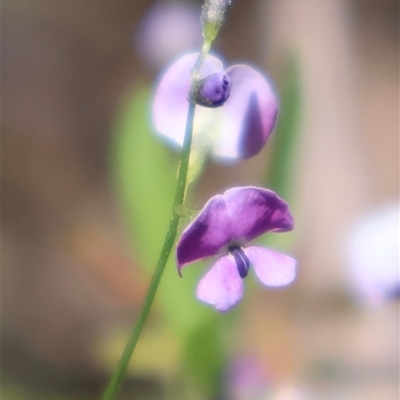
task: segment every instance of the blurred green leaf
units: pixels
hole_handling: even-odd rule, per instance
[[[297,162],[297,157],[295,150],[298,143],[298,136],[300,131],[301,113],[301,102],[302,98],[300,74],[297,58],[292,54],[286,60],[280,81],[282,82],[281,89],[281,101],[280,112],[273,142],[271,158],[266,176],[265,183],[266,187],[276,191],[278,195],[290,203],[291,198],[294,186],[294,173]],[[296,236],[294,232],[287,232],[282,234],[273,234],[265,235],[258,241],[279,250],[286,250],[292,247]]]
[[[287,58],[283,71],[281,79],[282,84],[281,91],[281,101],[280,112],[275,132],[270,163],[265,181],[266,186],[276,191],[279,195],[287,200],[291,193],[291,189],[293,185],[293,173],[297,159],[294,151],[296,147],[299,131],[301,108],[301,98],[302,100],[300,74],[297,58],[293,55]]]
[[[197,383],[203,393],[209,398],[220,391],[223,371],[226,363],[226,358],[222,341],[221,330],[221,316],[215,315],[192,331],[187,337],[185,345],[186,363],[195,374]]]
[[[128,98],[117,124],[117,128],[112,148],[112,161],[117,187],[127,220],[128,226],[133,234],[134,242],[134,247],[144,262],[143,266],[150,271],[154,268],[168,225],[173,199],[175,187],[176,165],[168,151],[152,132],[149,123],[149,111],[150,89],[143,88],[134,91]]]

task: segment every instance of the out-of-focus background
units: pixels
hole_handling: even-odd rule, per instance
[[[195,305],[208,313],[200,330],[186,327],[181,308],[197,302],[193,295],[185,302],[169,300],[167,289],[156,304],[121,392],[120,399],[152,399],[395,400],[399,398],[399,337],[398,286],[366,282],[381,279],[386,264],[398,263],[398,250],[384,246],[398,241],[399,151],[399,3],[394,0],[235,0],[214,49],[228,61],[247,61],[266,71],[281,94],[293,76],[284,71],[295,71],[296,83],[281,105],[290,104],[291,95],[297,98],[295,118],[282,109],[281,118],[292,118],[293,146],[288,160],[290,184],[286,194],[297,224],[286,250],[299,260],[297,281],[290,287],[276,292],[248,283],[245,300],[233,314],[220,316],[205,305]],[[145,125],[148,94],[163,67],[180,52],[200,45],[200,2],[127,0],[3,1],[2,186],[2,374],[4,399],[98,399],[116,362],[143,298],[169,212],[153,199],[169,198],[174,181],[162,182],[156,172],[163,173],[165,164],[176,166],[176,153],[166,147]],[[258,157],[235,166],[209,164],[192,195],[193,206],[201,207],[208,197],[234,185],[263,184],[273,152],[273,139]],[[201,359],[196,348],[210,342],[217,350],[212,357]],[[173,272],[164,285],[169,290],[187,285]],[[388,223],[396,228],[386,228],[379,216],[394,204]],[[223,342],[208,340],[217,331]],[[151,197],[152,210],[144,208]]]

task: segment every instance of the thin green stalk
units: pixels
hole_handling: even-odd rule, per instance
[[[198,73],[203,62],[205,58],[209,52],[212,42],[208,41],[204,41],[203,45],[202,46],[201,51],[197,59],[192,71],[192,80],[195,80],[197,77],[197,73]]]
[[[187,186],[187,181],[189,166],[190,153],[192,140],[195,106],[195,102],[189,102],[189,106],[183,147],[179,166],[177,184],[170,223],[156,267],[147,292],[138,318],[115,371],[103,395],[102,400],[111,400],[115,398],[124,375],[148,315],[161,279],[163,273],[176,239],[180,217],[176,211],[179,206],[183,205]],[[200,68],[202,63],[210,48],[210,43],[206,46],[204,45],[193,69],[192,76],[196,76]],[[192,90],[195,85],[195,79],[192,80]]]

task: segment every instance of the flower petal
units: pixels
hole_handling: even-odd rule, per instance
[[[179,271],[186,265],[195,261],[208,257],[217,255],[228,251],[228,245],[235,245],[242,246],[251,240],[269,231],[282,232],[293,229],[293,220],[287,204],[272,191],[267,189],[249,186],[230,189],[223,194],[215,196],[209,200],[199,214],[183,232],[177,246],[177,262]]]
[[[255,69],[245,65],[237,65],[227,69],[226,73],[231,81],[231,89],[230,96],[226,101],[219,111],[221,114],[220,119],[219,130],[212,136],[213,140],[213,154],[216,158],[232,160],[237,159],[245,159],[253,156],[259,153],[273,130],[276,120],[278,110],[276,98],[270,85],[263,75]]]
[[[229,254],[220,258],[200,281],[197,288],[197,297],[202,301],[214,305],[216,309],[224,313],[237,304],[243,295],[243,284],[236,267],[236,263],[232,255]]]
[[[191,53],[180,58],[170,66],[162,77],[157,88],[153,102],[152,111],[154,126],[156,131],[177,145],[182,147],[189,104],[188,99],[191,83],[191,71],[199,53]],[[211,74],[218,73],[223,69],[222,62],[217,58],[209,54],[205,59],[199,73],[201,79]]]
[[[257,276],[264,285],[271,286],[283,286],[289,284],[294,280],[296,272],[296,260],[288,256],[262,247],[255,246],[251,246],[244,249],[244,251],[251,263]]]
[[[226,206],[222,195],[217,195],[210,199],[199,214],[183,232],[177,246],[177,262],[179,271],[186,265],[195,261],[208,257],[217,255],[223,247],[227,245],[231,239],[230,221],[226,212]]]
[[[242,245],[266,232],[283,232],[293,230],[293,220],[286,202],[278,197],[276,193],[270,190],[257,187],[249,186],[229,189],[223,195],[226,205],[226,212],[229,216],[231,223],[231,236],[238,240],[238,244]]]

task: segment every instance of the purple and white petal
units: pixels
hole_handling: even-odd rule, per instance
[[[234,245],[242,246],[251,240],[269,231],[280,232],[291,230],[293,226],[293,220],[286,203],[276,195],[273,191],[261,188],[251,186],[229,189],[224,194],[215,196],[209,200],[199,214],[183,232],[177,246],[177,262],[179,271],[186,265],[198,260],[217,255],[228,251],[228,245]]]
[[[255,246],[251,246],[244,249],[246,255],[250,261],[255,273],[259,279],[264,285],[277,287],[286,285],[290,283],[294,280],[296,273],[296,260],[288,256],[278,252],[272,251],[266,248]]]
[[[229,254],[220,258],[200,281],[197,288],[197,297],[203,302],[214,305],[216,309],[222,312],[225,312],[236,305],[240,300],[243,294],[243,282],[237,270],[235,261],[232,255]]]
[[[270,85],[264,76],[256,70],[246,65],[237,65],[227,69],[226,73],[231,81],[231,89],[230,96],[219,111],[221,115],[219,116],[220,122],[217,130],[212,134],[213,144],[213,155],[218,159],[232,160],[249,158],[259,153],[270,135],[275,125],[278,109],[276,97]]]
[[[191,85],[191,71],[197,59],[198,53],[191,53],[180,58],[169,67],[161,78],[155,93],[152,109],[153,121],[156,132],[164,136],[173,143],[180,147],[183,145],[183,141],[189,104],[188,97]],[[221,72],[223,68],[222,62],[217,58],[209,54],[205,59],[199,73],[200,78],[204,78],[208,75]]]
[[[283,232],[293,230],[293,220],[287,203],[270,190],[257,187],[249,186],[229,189],[223,195],[226,205],[226,212],[231,222],[231,230],[230,235],[237,240],[239,245],[243,245],[255,238],[267,232]]]
[[[226,212],[226,206],[223,196],[217,195],[210,199],[198,215],[187,227],[183,232],[177,246],[177,262],[179,271],[186,265],[195,261],[220,254],[221,250],[226,247],[225,251],[227,252],[227,246],[231,240],[231,236],[230,221]]]

